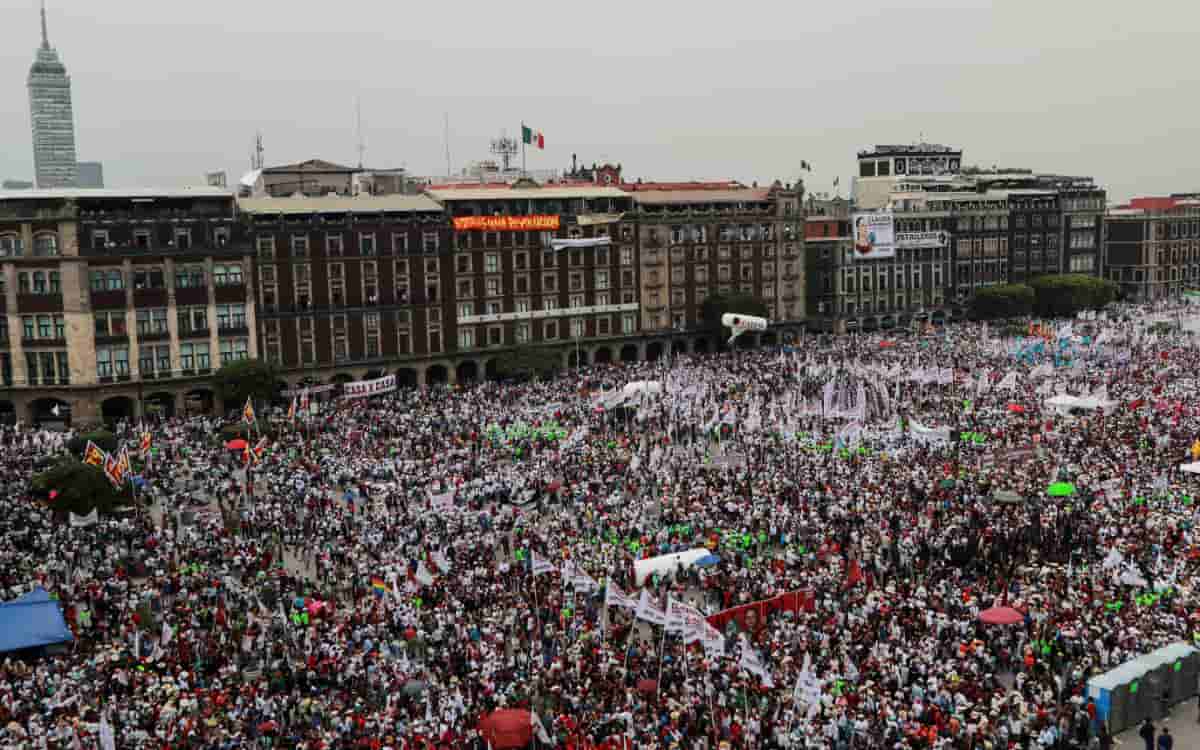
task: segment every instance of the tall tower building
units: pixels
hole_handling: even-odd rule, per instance
[[[28,81],[35,167],[36,184],[38,188],[74,187],[77,180],[77,162],[70,80],[56,50],[51,47],[48,38],[45,6],[43,1],[41,12],[42,42],[28,76]]]

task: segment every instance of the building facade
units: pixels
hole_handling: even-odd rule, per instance
[[[215,402],[208,376],[224,362],[258,355],[253,297],[248,282],[253,260],[249,244],[241,240],[234,197],[227,191],[204,189],[172,191],[71,190],[0,192],[0,292],[4,299],[4,319],[0,323],[0,419],[45,422],[132,418],[148,412],[169,414],[211,410]]]
[[[440,205],[427,196],[384,196],[241,199],[240,208],[244,226],[257,260],[253,276],[263,357],[280,367],[287,385],[328,383],[335,379],[359,379],[398,372],[407,384],[418,383],[417,368],[403,366],[446,354],[454,309],[452,300],[451,235]]]
[[[56,50],[49,44],[45,7],[41,12],[42,41],[28,75],[27,84],[30,106],[36,187],[44,189],[76,186],[77,177],[77,160],[70,78]]]
[[[1104,223],[1105,277],[1119,284],[1122,295],[1126,300],[1142,302],[1176,297],[1190,289],[1200,288],[1200,199],[1182,197],[1133,199],[1130,204],[1109,210]]]
[[[623,231],[636,237],[640,271],[641,329],[648,334],[675,336],[673,351],[713,350],[719,344],[706,336],[702,305],[707,296],[738,292],[755,296],[766,304],[772,327],[765,335],[748,335],[746,344],[780,341],[779,333],[800,331],[805,314],[804,220],[801,201],[804,186],[776,184],[768,188],[748,187],[735,183],[642,183],[623,186],[634,197],[634,208]]]

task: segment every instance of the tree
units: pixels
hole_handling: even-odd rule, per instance
[[[502,353],[495,360],[496,373],[502,378],[524,379],[534,377],[547,377],[562,368],[562,353],[560,349],[552,347],[544,347],[522,346]]]
[[[84,463],[74,458],[64,458],[49,469],[32,477],[31,484],[34,495],[46,501],[53,510],[59,512],[70,512],[84,516],[96,508],[102,513],[109,513],[116,507],[130,504],[131,498],[128,492],[117,492],[99,467]]]
[[[985,319],[1007,318],[1028,316],[1032,311],[1034,305],[1035,293],[1032,287],[1021,283],[979,288],[971,300],[971,315],[977,319]]]
[[[702,316],[706,327],[714,333],[722,342],[726,335],[726,330],[721,321],[723,314],[732,313],[764,318],[768,317],[768,309],[765,302],[751,294],[736,292],[728,295],[716,294],[708,296],[702,303]]]
[[[1035,293],[1034,311],[1039,315],[1047,317],[1073,317],[1077,312],[1087,309],[1095,309],[1103,307],[1117,298],[1119,288],[1116,282],[1082,274],[1042,275],[1029,282]]]
[[[273,364],[256,359],[242,359],[225,364],[213,375],[212,382],[217,395],[222,399],[226,409],[240,407],[248,398],[262,402],[268,402],[274,399],[276,394],[277,370]]]
[[[71,439],[67,444],[68,451],[78,459],[82,459],[88,442],[91,441],[104,451],[111,453],[116,451],[118,447],[118,441],[112,432],[105,430],[95,430],[90,432],[82,433]]]

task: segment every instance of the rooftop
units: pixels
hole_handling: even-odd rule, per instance
[[[76,188],[28,189],[0,191],[0,200],[4,200],[99,199],[131,199],[208,198],[232,198],[234,194],[231,190],[206,186],[178,188]]]
[[[238,204],[241,211],[250,214],[287,214],[342,213],[407,212],[439,212],[443,209],[437,202],[425,195],[393,195],[346,197],[340,196],[318,197],[271,197],[239,199]]]
[[[310,172],[357,172],[362,170],[358,168],[338,164],[319,159],[312,159],[299,163],[264,168],[261,173],[268,174],[292,173],[301,171]]]
[[[631,196],[616,187],[589,185],[565,186],[516,187],[509,185],[483,186],[473,183],[470,187],[433,187],[426,190],[426,194],[439,201],[502,200],[547,200],[581,198],[627,198]]]
[[[637,192],[633,197],[638,205],[662,205],[700,203],[734,203],[759,202],[769,200],[770,190],[763,188],[740,188],[738,189],[702,189],[668,190]]]
[[[678,182],[652,182],[622,183],[619,187],[623,190],[630,192],[668,191],[677,191],[692,190],[699,191],[732,190],[745,188],[746,186],[739,182],[731,180],[729,181],[703,182],[692,181]]]
[[[929,154],[950,155],[961,155],[962,149],[946,145],[922,142],[914,144],[899,145],[885,144],[866,148],[857,152],[860,158],[866,157],[899,154],[925,155]]]

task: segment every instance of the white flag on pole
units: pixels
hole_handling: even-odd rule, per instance
[[[530,554],[532,573],[535,576],[537,576],[559,570],[554,564],[547,560],[539,557],[536,553],[531,550]]]
[[[627,609],[633,611],[637,609],[637,602],[626,594],[609,578],[606,581],[605,606],[615,606]]]
[[[423,561],[418,561],[417,567],[413,577],[424,586],[431,586],[434,581],[434,577],[425,565]]]
[[[102,750],[115,750],[116,746],[114,734],[111,726],[108,721],[107,714],[102,714],[100,719],[99,734],[99,743]]]
[[[772,689],[775,685],[770,673],[758,651],[744,643],[742,650],[739,666],[749,672],[759,677],[763,685]]]
[[[655,625],[665,626],[668,621],[667,613],[653,601],[648,591],[643,590],[639,599],[635,617]]]

